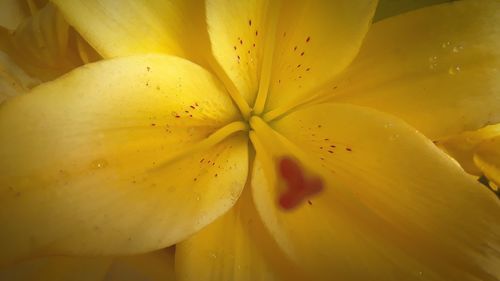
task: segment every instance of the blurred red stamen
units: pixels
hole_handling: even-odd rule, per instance
[[[316,177],[310,178],[305,178],[303,170],[297,161],[289,157],[285,156],[280,159],[278,168],[280,176],[283,178],[287,185],[287,190],[279,196],[279,205],[284,209],[289,210],[298,206],[304,199],[313,195],[319,192],[323,189],[323,183],[321,179]]]

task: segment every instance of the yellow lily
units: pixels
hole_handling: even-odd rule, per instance
[[[8,100],[0,108],[0,228],[0,261],[5,263],[31,256],[54,254],[89,255],[118,255],[143,253],[176,244],[175,269],[178,280],[264,280],[273,279],[364,280],[498,280],[500,276],[500,202],[430,141],[499,122],[498,84],[500,2],[493,0],[466,0],[419,10],[379,22],[368,31],[377,1],[150,1],[146,2],[101,0],[58,0],[54,1],[67,20],[106,60],[84,66],[32,90],[29,94]]]
[[[463,168],[469,173],[478,176],[484,175],[491,180],[490,187],[497,192],[500,184],[500,124],[495,125],[487,126],[478,130],[465,132],[452,136],[446,138],[437,142],[440,147],[460,163]]]

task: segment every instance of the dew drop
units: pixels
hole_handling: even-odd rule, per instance
[[[394,134],[390,136],[389,139],[390,141],[394,141],[398,139],[399,138],[399,134]]]
[[[393,124],[391,123],[386,123],[385,125],[384,123],[384,128],[388,129],[393,127]]]
[[[450,75],[454,75],[458,74],[461,70],[460,66],[456,65],[455,66],[451,66],[448,70],[448,72]]]
[[[438,64],[438,57],[434,55],[428,58],[429,65],[429,69],[433,70],[437,68]]]
[[[458,53],[463,50],[463,46],[461,45],[457,45],[453,47],[452,52],[454,53]]]
[[[448,41],[444,42],[441,44],[442,49],[443,48],[444,49],[450,46],[452,44]]]
[[[211,251],[210,256],[212,259],[216,259],[217,257],[216,253],[212,252]]]
[[[96,160],[91,163],[91,167],[94,169],[100,169],[105,168],[108,164],[108,162],[104,159],[98,159]]]

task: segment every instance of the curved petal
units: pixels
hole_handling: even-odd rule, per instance
[[[276,37],[276,47],[274,53],[273,65],[268,100],[266,106],[266,112],[281,107],[287,107],[308,98],[347,67],[357,54],[370,25],[376,7],[377,1],[355,0],[326,1],[320,0],[306,1],[295,0],[284,3]]]
[[[269,1],[265,0],[239,1],[221,0],[208,0],[206,9],[208,29],[213,53],[216,59],[231,81],[225,83],[233,83],[237,91],[245,100],[247,104],[252,105],[255,101],[261,78],[261,71],[263,67],[265,52],[272,48],[274,33],[277,30],[271,26],[276,23],[277,11],[275,7],[279,1],[273,0]]]
[[[34,11],[32,16],[25,19],[12,33],[0,28],[0,49],[6,53],[25,71],[32,76],[44,81],[51,80],[85,63],[99,59],[94,50],[70,27],[56,7],[49,3],[38,10]]]
[[[145,252],[172,245],[201,228],[229,209],[236,200],[245,183],[247,170],[247,139],[240,134],[225,138],[246,127],[237,122],[218,129],[222,126],[238,118],[237,110],[216,79],[201,67],[179,58],[160,55],[148,55],[104,61],[80,68],[53,82],[43,84],[27,94],[9,100],[0,107],[0,226],[0,260],[10,259],[44,253],[95,254],[112,254]]]
[[[347,72],[330,90],[331,101],[347,102],[375,108],[395,115],[405,120],[430,138],[438,139],[500,122],[500,71],[500,2],[493,0],[476,1],[472,0],[465,0],[429,7],[385,20],[374,24],[359,55]]]
[[[112,263],[103,281],[175,281],[174,264],[174,249],[169,249],[161,250],[145,254],[126,257],[115,258]]]
[[[41,82],[39,80],[32,77],[27,74],[6,54],[0,50],[0,103],[8,98],[21,94],[26,92],[33,87],[39,84]]]
[[[454,0],[379,0],[379,4],[378,4],[376,12],[374,16],[374,22],[390,17],[394,16],[417,9],[422,8],[429,6],[443,3],[447,2],[456,1]]]
[[[4,27],[10,30],[15,30],[20,23],[21,23],[23,19],[29,16],[28,10],[26,9],[24,1],[18,0],[4,0],[0,2],[0,26]]]
[[[273,124],[275,131],[261,123],[252,125],[256,134],[251,137],[258,153],[253,175],[253,193],[257,209],[279,245],[300,265],[318,280],[422,280],[495,280],[500,274],[498,266],[500,259],[500,223],[496,216],[500,209],[500,202],[489,192],[468,176],[431,142],[399,120],[372,110],[348,105],[323,104],[296,111]],[[273,156],[290,155],[299,160],[305,170],[321,178],[324,184],[324,190],[308,202],[288,211],[278,207],[277,200],[280,191]]]
[[[500,134],[500,123],[495,125],[487,126],[478,130],[461,133],[436,142],[438,146],[460,163],[461,166],[469,173],[479,176],[483,173],[481,171],[474,162],[474,154],[479,145],[484,141],[494,137]]]
[[[202,0],[188,0],[184,1],[162,0],[141,1],[127,0],[117,2],[113,0],[54,0],[53,2],[61,9],[69,23],[105,58],[148,53],[164,53],[183,57],[198,61],[199,53],[208,50],[204,46],[200,46],[200,39],[208,40],[205,34],[206,30],[199,29],[204,13],[204,5]]]
[[[9,267],[0,269],[0,280],[11,281],[92,281],[98,281],[103,280],[111,263],[112,258],[85,258],[63,257],[43,257],[45,258],[30,259]]]
[[[176,245],[176,260],[175,260],[177,280],[184,281],[212,280],[216,281],[271,280],[305,280],[295,266],[288,261],[266,230],[256,211],[252,201],[250,190],[246,188],[238,203],[226,214],[190,238]]]
[[[496,137],[486,140],[479,144],[475,152],[474,157],[474,161],[478,167],[482,170],[486,177],[492,181],[498,186],[500,185],[500,136],[496,136]]]

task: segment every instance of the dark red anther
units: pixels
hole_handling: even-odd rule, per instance
[[[302,169],[296,160],[285,156],[279,160],[278,170],[281,177],[283,178],[287,185],[287,189],[284,193],[280,195],[279,203],[282,208],[288,210],[295,208],[305,199],[319,192],[323,189],[323,182],[319,177],[306,178]]]

